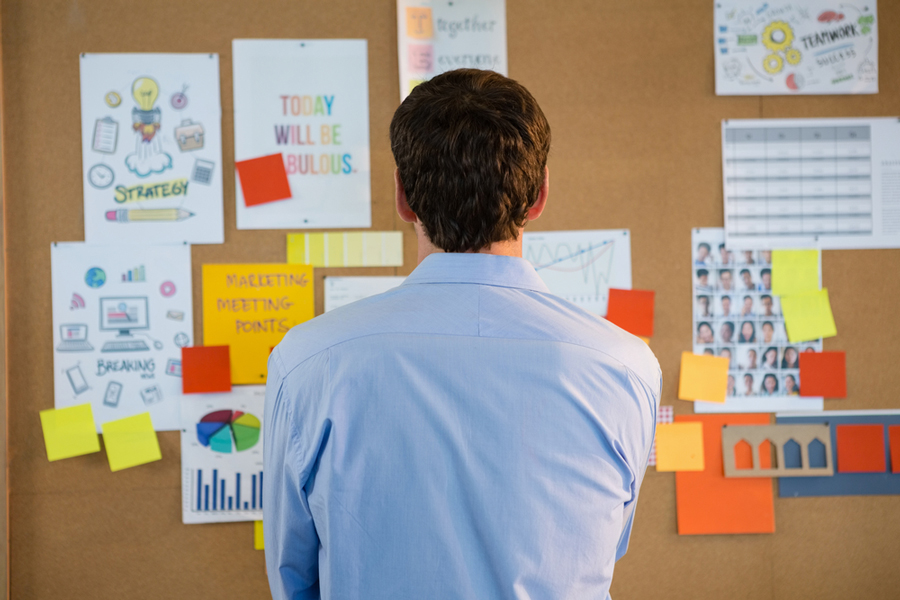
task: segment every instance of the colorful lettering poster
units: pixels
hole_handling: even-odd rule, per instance
[[[460,68],[471,68],[495,71],[504,75],[508,75],[505,0],[459,0],[452,2],[437,2],[430,0],[397,0],[398,46],[401,102],[416,85],[444,72]]]
[[[181,455],[182,473],[182,512],[184,524],[247,521],[262,520],[263,451],[265,386],[241,386],[228,393],[210,393],[182,403]]]
[[[790,343],[787,333],[781,299],[772,289],[773,251],[727,245],[723,228],[700,228],[692,230],[693,330],[693,354],[726,357],[729,361],[725,403],[696,401],[693,408],[696,413],[774,412],[780,410],[823,410],[822,397],[801,397],[799,361],[801,354],[822,351],[822,339],[801,343]],[[821,265],[816,261],[817,281],[821,278]]]
[[[52,303],[55,407],[60,409],[90,402],[99,433],[104,423],[148,412],[157,431],[179,429],[179,403],[182,398],[181,349],[193,343],[191,247],[183,244],[150,246],[122,245],[92,245],[84,243],[58,243],[51,246]]]
[[[85,240],[90,243],[153,244],[164,243],[220,243],[224,242],[223,215],[221,118],[218,54],[82,54],[80,62]]]
[[[233,40],[235,156],[236,163],[236,217],[238,229],[305,229],[371,227],[371,214],[367,40]],[[290,190],[270,189],[270,182],[286,176]],[[270,162],[279,158],[283,163],[283,170],[271,168]]]
[[[801,0],[797,2],[762,2],[747,0],[715,2],[715,25],[716,95],[862,94],[878,93],[878,29],[876,0],[856,1],[836,3],[830,0]]]
[[[265,384],[269,352],[293,326],[313,318],[314,314],[313,266],[297,264],[206,264],[202,266],[203,312],[203,343],[207,346],[230,346],[231,374],[233,384]]]

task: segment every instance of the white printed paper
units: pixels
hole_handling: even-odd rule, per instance
[[[335,309],[368,297],[383,293],[400,285],[406,278],[402,276],[347,276],[345,277],[325,277],[324,281],[325,293],[325,312]]]
[[[857,94],[878,93],[878,30],[876,0],[837,2],[829,0],[801,0],[797,2],[763,2],[748,0],[716,1],[715,21],[716,91],[719,95]]]
[[[728,244],[754,248],[817,247],[823,249],[883,248],[900,247],[900,118],[858,118],[854,119],[780,119],[723,121],[722,132],[725,227]]]
[[[491,70],[504,75],[508,75],[505,0],[457,0],[453,2],[441,2],[430,0],[397,0],[398,46],[401,102],[416,85],[444,72],[460,68],[470,68]]]
[[[600,316],[606,316],[609,288],[631,289],[631,255],[629,230],[584,230],[528,233],[523,234],[523,257],[529,261],[552,293]]]
[[[223,224],[221,122],[218,54],[81,54],[81,78],[82,142],[85,238],[88,243],[156,244],[163,243],[220,243],[224,241]]]
[[[232,392],[193,395],[182,403],[181,414],[182,421],[181,436],[182,496],[183,523],[188,524],[262,520],[263,452],[265,386],[235,386]]]
[[[771,293],[771,250],[726,245],[722,228],[701,228],[692,230],[693,324],[693,353],[729,357],[728,389],[725,403],[694,401],[694,411],[700,413],[770,412],[781,410],[823,410],[823,398],[800,397],[799,356],[801,352],[822,351],[822,340],[797,344],[788,343],[779,297]]]
[[[156,430],[179,430],[179,404],[182,398],[181,348],[192,344],[193,326],[190,246],[184,244],[151,246],[119,245],[91,245],[83,243],[57,243],[51,249],[55,408],[64,408],[90,401],[99,433],[102,423],[149,411]]]
[[[368,82],[366,40],[233,40],[235,160],[240,161],[281,153],[291,192],[291,198],[246,207],[240,180],[236,173],[236,216],[238,229],[305,229],[371,227]]]

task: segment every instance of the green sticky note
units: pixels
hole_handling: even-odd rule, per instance
[[[836,327],[832,313],[827,288],[817,291],[781,297],[781,304],[789,340],[794,343],[830,337],[837,335]]]
[[[102,429],[110,467],[113,472],[162,459],[156,433],[153,427],[149,412],[145,412],[134,416],[104,423]]]
[[[83,455],[100,451],[99,438],[97,434],[90,403],[67,408],[42,410],[40,416],[48,458],[51,461]]]
[[[772,293],[781,296],[815,291],[819,290],[819,250],[773,250],[772,255]]]

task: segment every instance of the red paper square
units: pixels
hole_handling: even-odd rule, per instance
[[[799,358],[800,396],[839,398],[846,398],[846,377],[845,352],[802,352]]]
[[[283,160],[282,153],[277,153],[234,163],[239,175],[241,188],[246,206],[248,207],[280,200],[292,198],[292,196]]]
[[[900,473],[900,425],[889,425],[888,427],[890,448],[891,466],[891,473]]]
[[[655,292],[651,291],[614,289],[610,288],[609,293],[608,306],[606,318],[610,322],[635,335],[645,337],[652,337],[654,321],[654,300]]]
[[[837,454],[837,471],[843,473],[880,473],[886,471],[886,463],[884,437],[884,426],[880,424],[873,424],[869,425],[836,425]]]
[[[224,392],[231,391],[230,357],[229,346],[214,346],[204,347],[182,347],[182,377],[183,393],[187,394],[192,393]]]

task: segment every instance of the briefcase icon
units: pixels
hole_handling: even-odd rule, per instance
[[[193,123],[190,119],[182,120],[181,126],[175,128],[175,137],[181,151],[188,151],[203,148],[204,142],[204,131],[202,125],[198,123]]]

